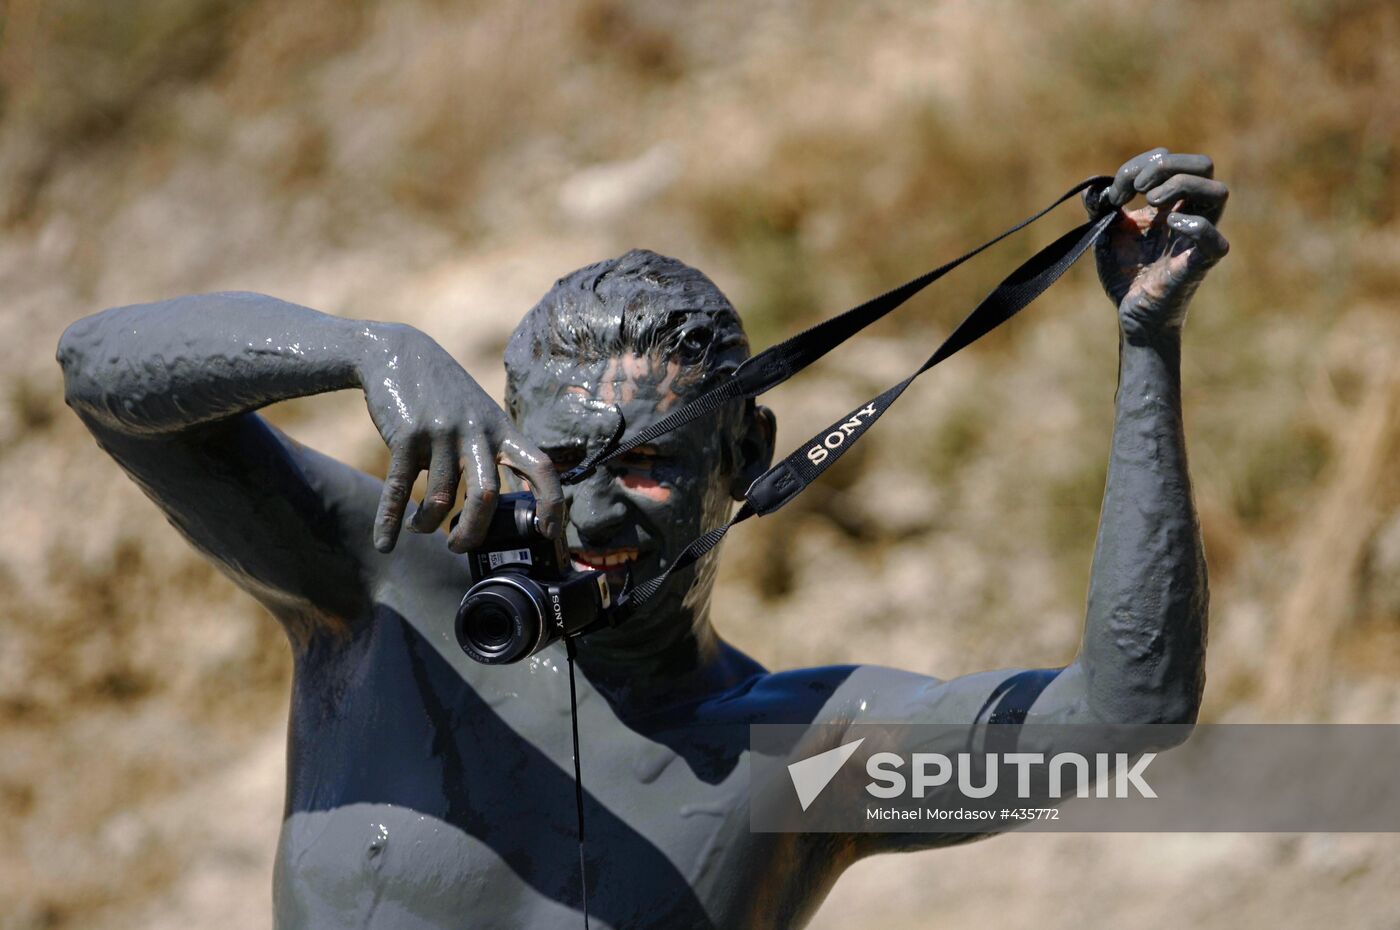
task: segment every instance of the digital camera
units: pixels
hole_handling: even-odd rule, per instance
[[[484,664],[509,664],[533,655],[560,638],[579,634],[604,618],[613,598],[604,572],[575,572],[562,539],[548,539],[538,529],[534,496],[528,492],[501,495],[482,544],[467,553],[474,582],[464,596],[456,613],[455,632],[460,646],[469,657]]]

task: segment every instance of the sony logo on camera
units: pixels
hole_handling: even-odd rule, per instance
[[[560,593],[557,587],[550,587],[548,592],[556,626],[562,634],[565,630],[565,623],[563,607]]]
[[[818,465],[825,461],[831,453],[827,450],[834,450],[842,445],[846,439],[866,427],[878,410],[873,402],[864,407],[854,411],[846,421],[827,434],[819,444],[814,445],[807,450],[807,456],[814,465]]]

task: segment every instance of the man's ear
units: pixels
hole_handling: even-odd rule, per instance
[[[745,411],[745,420],[739,443],[737,468],[730,490],[731,496],[736,500],[741,500],[752,483],[772,466],[776,437],[776,418],[772,411],[764,406],[753,404]]]

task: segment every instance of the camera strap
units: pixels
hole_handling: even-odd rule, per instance
[[[655,595],[672,573],[691,565],[716,546],[732,526],[752,516],[772,513],[797,496],[850,448],[919,376],[999,326],[1028,305],[1075,263],[1117,215],[1110,209],[1059,237],[1017,268],[986,296],[916,371],[810,439],[752,483],[738,512],[726,523],[694,539],[661,574],[639,585],[628,584],[611,611],[615,623]],[[624,439],[625,420],[617,407],[618,425],[605,447],[560,477],[563,484],[575,484],[588,478],[598,467],[682,425],[717,410],[730,401],[754,397],[787,380],[966,261],[1037,220],[1067,200],[1087,190],[1106,188],[1113,179],[1101,175],[1081,182],[1035,214],[961,256],[879,296],[839,314],[750,358],[717,386],[648,427]],[[584,811],[575,674],[576,648],[572,637],[564,637],[569,676],[580,878],[585,930],[590,926],[585,854]]]
[[[584,798],[582,782],[575,667],[576,661],[576,646],[573,637],[564,637],[568,669],[576,810],[581,898],[585,930],[590,930],[587,879],[586,875]]]
[[[671,574],[692,564],[717,545],[731,527],[755,515],[766,515],[783,507],[836,462],[889,408],[915,379],[1005,322],[1028,305],[1075,263],[1113,220],[1117,211],[1109,210],[1070,230],[1036,253],[1004,279],[964,319],[924,363],[909,376],[832,423],[754,481],[745,494],[744,503],[729,522],[694,539],[660,575],[624,590],[615,603],[614,616],[620,618],[653,597]],[[1040,211],[966,253],[887,292],[824,321],[748,359],[717,386],[640,431],[624,438],[625,424],[618,408],[618,427],[606,446],[560,477],[563,484],[575,484],[589,477],[598,467],[689,422],[716,411],[730,401],[754,397],[781,384],[960,265],[1027,226],[1083,191],[1106,188],[1113,179],[1098,175],[1080,182]]]

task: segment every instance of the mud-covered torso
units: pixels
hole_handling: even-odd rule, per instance
[[[485,668],[462,656],[445,623],[411,623],[399,612],[419,605],[380,608],[373,622],[349,642],[313,644],[298,660],[292,712],[286,816],[278,852],[274,891],[278,927],[582,927],[567,671],[559,647],[514,666]],[[784,708],[750,696],[753,680],[697,710],[662,713],[623,724],[609,703],[580,677],[579,706],[585,793],[589,898],[595,926],[672,928],[782,925],[830,883],[799,860],[809,854],[796,838],[750,833],[746,750],[749,721],[814,713],[824,688],[806,689],[805,707]]]

